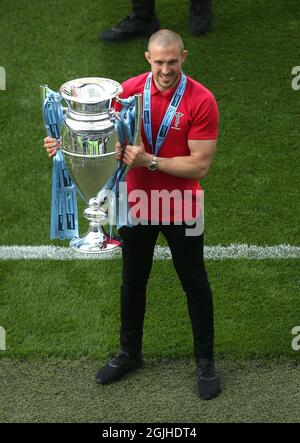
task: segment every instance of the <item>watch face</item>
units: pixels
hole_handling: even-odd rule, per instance
[[[152,171],[156,170],[156,163],[150,163],[148,167],[148,169]]]

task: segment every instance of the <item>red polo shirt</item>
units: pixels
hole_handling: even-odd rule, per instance
[[[176,177],[159,171],[150,171],[144,167],[130,169],[126,177],[129,202],[134,216],[143,220],[160,221],[179,221],[191,219],[190,214],[194,218],[198,212],[196,198],[197,193],[201,189],[197,179],[189,179]],[[187,77],[186,89],[174,117],[170,128],[158,155],[167,158],[191,155],[188,146],[188,140],[202,140],[217,139],[218,131],[218,111],[215,98],[209,90],[199,83],[191,78]],[[152,78],[151,97],[152,135],[154,146],[161,123],[178,84],[171,89],[163,92],[159,91]],[[143,92],[148,72],[125,81],[122,85],[124,90],[121,97],[126,98],[132,95]],[[142,139],[147,152],[152,153],[152,149],[148,142],[142,126]],[[157,201],[157,195],[169,197],[169,206],[167,200],[161,199],[158,208]]]

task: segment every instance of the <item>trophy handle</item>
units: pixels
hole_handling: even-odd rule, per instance
[[[40,88],[41,100],[42,106],[43,108],[44,104],[46,97],[48,86],[47,84],[42,84],[41,83]]]
[[[141,135],[142,113],[142,94],[135,94],[133,97],[134,98],[135,114],[135,118],[134,131],[132,145],[136,145],[139,143]],[[115,101],[123,106],[125,106],[129,107],[132,103],[132,97],[127,98],[128,99],[124,99],[117,97],[116,96]]]
[[[42,113],[46,130],[48,136],[50,136],[59,140],[61,131],[62,124],[64,120],[67,108],[62,106],[61,103],[56,103],[56,108],[51,107],[51,113],[49,110],[48,113],[49,113],[47,118],[45,118],[44,109],[45,103],[47,99],[47,94],[49,93],[57,95],[59,94],[50,90],[47,84],[41,84],[40,87],[41,102],[42,108]],[[47,122],[46,124],[46,120],[50,120]]]

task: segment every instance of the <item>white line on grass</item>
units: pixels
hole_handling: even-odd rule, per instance
[[[248,259],[277,259],[300,258],[300,247],[289,245],[261,246],[241,244],[233,244],[226,246],[205,246],[204,253],[206,259],[216,260],[245,258]],[[102,254],[83,254],[75,251],[68,247],[48,246],[0,246],[0,260],[38,259],[39,260],[45,259],[60,260],[88,259],[107,260],[121,257],[121,251],[119,248],[115,251]],[[169,248],[161,246],[155,246],[155,259],[171,259],[171,254]]]

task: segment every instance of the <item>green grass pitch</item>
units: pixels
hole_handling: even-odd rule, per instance
[[[180,33],[189,52],[184,71],[208,87],[216,96],[220,112],[220,131],[217,151],[209,175],[203,182],[205,193],[205,233],[207,245],[242,243],[262,245],[299,244],[299,164],[300,92],[292,89],[292,67],[300,65],[299,21],[297,17],[298,0],[273,0],[215,1],[214,27],[207,37],[192,37],[187,31],[188,1],[157,0],[157,11],[163,28],[170,28]],[[55,91],[65,82],[74,78],[93,76],[107,77],[122,81],[149,69],[143,56],[147,40],[139,39],[124,44],[106,45],[98,41],[97,32],[116,23],[129,12],[130,2],[56,0],[42,1],[1,0],[0,25],[0,65],[6,70],[6,90],[0,90],[0,182],[1,186],[0,245],[49,245],[51,174],[52,166],[43,149],[44,130],[42,122],[39,85],[46,82]],[[98,361],[103,361],[118,349],[120,260],[102,262],[17,261],[0,261],[0,325],[7,330],[7,350],[0,352],[0,364],[7,381],[0,385],[0,396],[7,399],[7,409],[0,409],[0,421],[41,420],[46,417],[60,418],[49,411],[39,415],[37,409],[25,413],[25,407],[14,408],[27,390],[19,389],[12,398],[9,394],[15,366],[22,361],[33,365],[32,374],[38,375],[37,365],[44,368],[46,374],[56,374],[62,384],[66,383],[67,374],[56,369],[62,360],[67,368],[83,365],[80,376],[92,377]],[[297,398],[294,374],[289,365],[299,365],[300,352],[291,349],[292,327],[300,324],[299,279],[299,260],[207,260],[207,267],[214,294],[216,325],[216,354],[227,377],[229,390],[233,385],[228,362],[239,372],[249,360],[268,361],[271,398],[277,397],[272,385],[286,379],[288,396],[285,405],[293,411]],[[170,360],[179,372],[174,374],[174,390],[179,381],[185,387],[184,372],[192,356],[192,338],[185,300],[171,261],[155,261],[150,281],[145,331],[144,351],[159,377],[171,373]],[[222,409],[204,410],[203,421],[260,420],[299,420],[299,414],[287,416],[277,401],[278,412],[268,416],[245,409],[228,417],[224,411],[233,399],[226,394]],[[175,414],[160,409],[156,417],[141,408],[141,420],[180,420],[175,390],[169,397]],[[87,420],[113,421],[115,405],[104,391],[102,399],[107,401],[108,409],[96,415],[88,408],[82,417]],[[242,396],[255,405],[254,391],[241,389],[242,395],[236,402],[242,407]],[[154,411],[166,400],[149,392]],[[78,416],[70,414],[67,403],[60,416],[68,420],[79,420]],[[181,420],[201,420],[201,411],[197,409],[199,416],[187,413]],[[137,410],[132,406],[127,420],[138,420]],[[140,376],[142,385],[147,389],[147,368]],[[80,232],[84,233],[88,225],[80,214]],[[125,394],[130,387],[131,378],[120,387]],[[118,416],[120,421],[126,421],[125,405]],[[282,359],[280,377],[276,372],[276,362]],[[87,398],[99,395],[82,388]],[[260,364],[248,364],[257,373]],[[36,409],[38,396],[30,399]],[[55,242],[51,244],[67,246],[67,242]],[[157,381],[157,389],[167,393]],[[246,380],[254,382],[247,371]],[[138,406],[142,399],[135,393]],[[85,205],[79,201],[79,212]],[[261,379],[257,386],[265,386]]]

